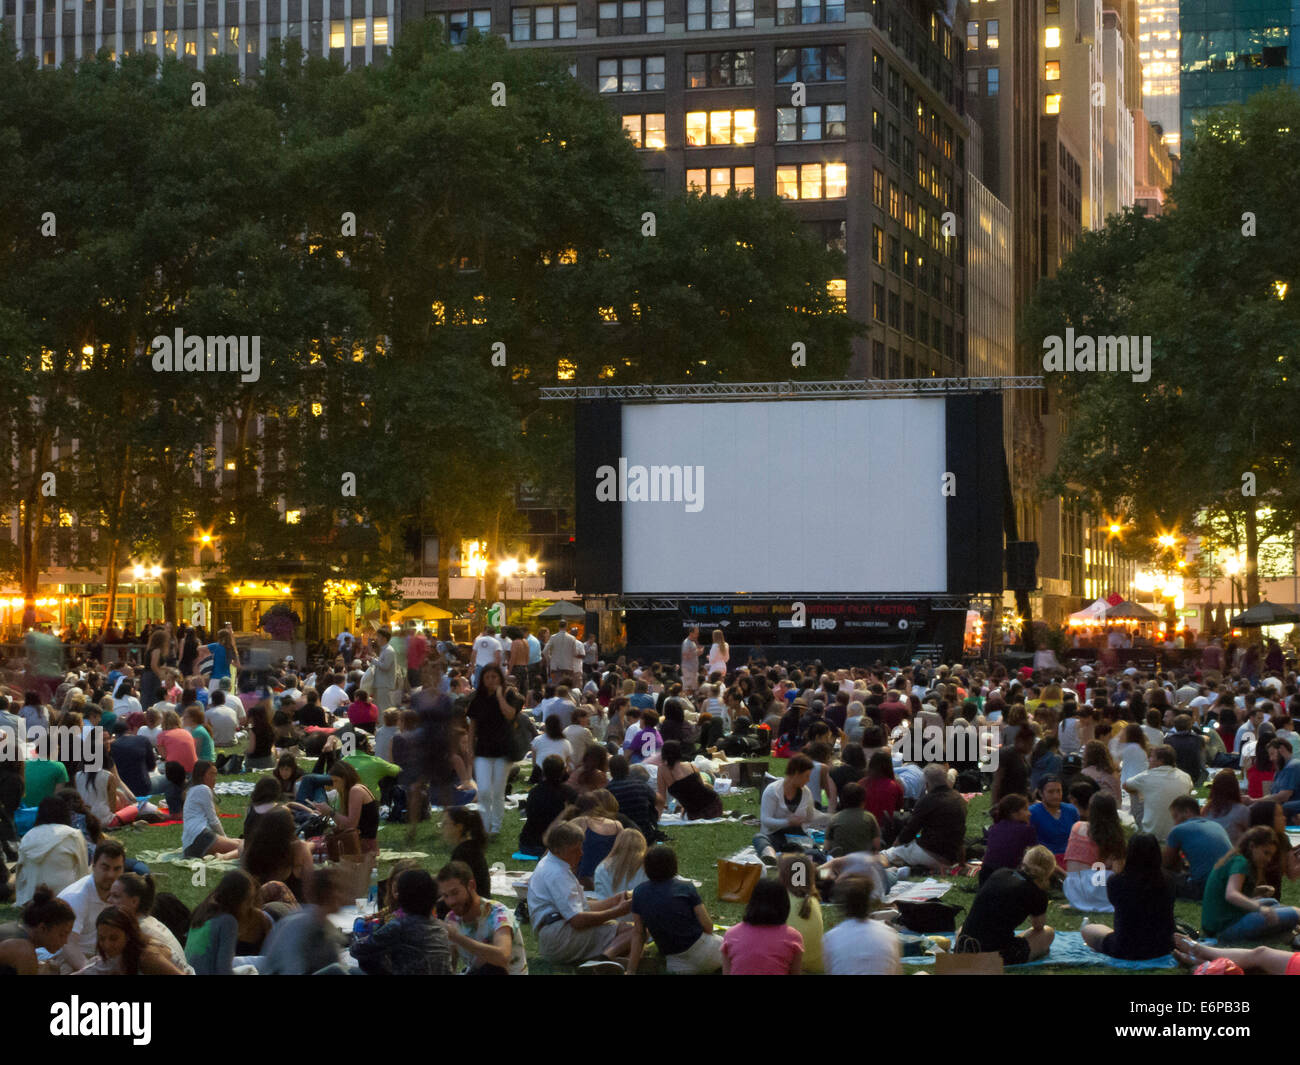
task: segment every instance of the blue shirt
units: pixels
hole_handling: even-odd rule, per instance
[[[1292,792],[1290,798],[1294,800],[1300,799],[1300,758],[1294,758],[1281,769],[1277,771],[1272,782],[1270,794],[1288,790]]]
[[[206,645],[212,656],[212,678],[228,680],[230,672],[230,664],[227,649],[219,642]]]
[[[1185,856],[1189,865],[1188,878],[1194,882],[1203,882],[1220,858],[1233,847],[1222,824],[1203,817],[1195,817],[1174,826],[1167,837],[1166,845]]]
[[[1063,854],[1066,849],[1071,828],[1080,818],[1076,807],[1068,803],[1061,803],[1058,818],[1053,818],[1043,803],[1039,802],[1032,805],[1030,809],[1030,820],[1036,832],[1039,843],[1045,846],[1055,855]]]
[[[903,788],[905,798],[914,799],[919,799],[925,790],[924,774],[921,768],[911,763],[894,764],[895,776]]]

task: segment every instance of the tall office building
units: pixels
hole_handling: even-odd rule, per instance
[[[1300,42],[1300,0],[1183,0],[1180,9],[1181,55],[1180,103],[1182,144],[1190,143],[1196,123],[1212,109],[1241,102],[1263,89],[1282,84],[1300,85],[1300,62],[1293,50]]]
[[[1179,0],[1140,0],[1138,41],[1142,75],[1142,107],[1151,123],[1160,127],[1164,143],[1171,154],[1178,155],[1181,140],[1179,104],[1180,92]]]
[[[1156,126],[1149,122],[1141,111],[1135,115],[1134,155],[1135,173],[1135,203],[1149,215],[1158,216],[1164,212],[1165,200],[1174,175],[1174,158]]]
[[[5,30],[22,56],[36,56],[41,66],[58,67],[68,61],[91,57],[106,48],[114,58],[130,53],[149,52],[184,59],[201,71],[207,58],[220,54],[237,56],[241,74],[256,73],[273,39],[296,39],[309,54],[338,58],[353,65],[369,64],[385,56],[394,33],[395,0],[112,0],[0,0]]]
[[[1016,374],[1014,265],[1014,236],[1011,210],[971,173],[967,180],[967,287],[968,367],[970,376],[987,377],[1012,376]],[[1013,454],[1016,414],[1014,402],[1004,402],[1004,450],[1009,459]]]
[[[883,378],[962,376],[967,370],[965,250],[966,179],[965,56],[953,19],[963,22],[966,0],[586,0],[558,6],[497,2],[467,11],[455,0],[404,0],[401,22],[432,16],[446,17],[455,36],[471,26],[508,37],[514,48],[562,48],[579,80],[607,98],[636,146],[654,183],[667,191],[724,194],[732,188],[785,197],[805,224],[848,255],[845,277],[834,283],[850,314],[871,326],[869,335],[856,341],[851,374]]]
[[[1136,78],[1131,76],[1136,62],[1136,42],[1127,30],[1120,12],[1108,8],[1103,11],[1102,47],[1104,92],[1101,100],[1102,122],[1103,173],[1101,202],[1103,219],[1134,205],[1134,117],[1133,106],[1137,103]]]

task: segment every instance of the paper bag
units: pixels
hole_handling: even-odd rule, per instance
[[[750,898],[755,885],[763,876],[764,867],[760,864],[742,864],[722,859],[717,861],[717,896],[720,901],[746,904]]]
[[[964,953],[942,953],[935,955],[935,974],[940,975],[1000,975],[1004,973],[1004,962],[999,952],[984,952],[976,953],[966,952]]]

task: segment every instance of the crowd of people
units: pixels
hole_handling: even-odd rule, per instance
[[[688,631],[678,662],[609,660],[561,621],[554,631],[485,627],[466,651],[414,630],[376,629],[364,642],[347,632],[308,668],[242,656],[231,633],[156,626],[140,667],[88,658],[59,678],[28,671],[30,683],[0,696],[0,730],[62,730],[103,740],[103,763],[79,759],[96,745],[0,763],[0,888],[22,908],[19,920],[0,926],[0,966],[22,973],[310,973],[317,972],[526,974],[529,963],[520,924],[530,923],[540,961],[602,974],[642,970],[650,943],[669,973],[901,973],[904,941],[896,924],[874,917],[897,882],[916,875],[973,875],[978,886],[953,946],[1019,964],[1049,955],[1055,934],[1045,917],[1054,891],[1077,912],[1113,914],[1113,924],[1084,923],[1082,940],[1102,955],[1137,961],[1170,955],[1204,965],[1211,947],[1175,935],[1174,900],[1201,901],[1200,933],[1222,944],[1257,942],[1297,930],[1300,912],[1279,902],[1283,880],[1300,877],[1286,827],[1300,818],[1296,675],[1282,668],[1152,671],[1089,666],[1040,670],[917,663],[840,669],[813,662],[737,661],[722,632]],[[742,920],[722,930],[665,840],[662,821],[726,819],[720,780],[733,762],[785,757],[784,770],[763,785],[752,841],[755,861],[770,870],[750,884]],[[350,903],[348,869],[375,866],[380,818],[415,829],[437,809],[451,857],[439,870],[399,861],[376,890],[379,913],[359,925],[347,947],[331,919]],[[194,910],[156,887],[149,869],[128,854],[116,830],[139,819],[180,822],[183,857],[236,863]],[[484,850],[502,834],[516,782],[521,786],[516,857],[537,860],[517,911],[494,898]],[[221,774],[260,771],[240,832],[227,828],[217,793]],[[936,729],[946,738],[942,758],[903,759],[910,733]],[[1292,962],[1249,951],[1228,962],[1285,972]],[[988,790],[991,824],[970,817],[969,796]],[[995,758],[970,736],[993,733]]]

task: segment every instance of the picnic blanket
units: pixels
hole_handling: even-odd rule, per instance
[[[136,823],[144,825],[146,827],[162,827],[182,825],[184,820],[176,819],[150,823],[141,821]],[[224,819],[239,819],[240,815],[228,813],[219,813],[218,816]]]
[[[532,870],[523,870],[507,871],[500,862],[491,867],[491,887],[490,894],[495,897],[517,900],[519,896],[516,891],[516,885],[526,885],[532,874]]]
[[[936,880],[931,877],[921,882],[898,881],[885,897],[885,902],[906,901],[922,901],[942,898],[954,885]]]
[[[213,790],[216,795],[228,795],[251,796],[255,786],[255,782],[243,781],[219,781]]]
[[[1057,931],[1048,955],[1043,958],[1011,968],[1051,965],[1086,966],[1097,966],[1128,970],[1171,969],[1179,968],[1179,964],[1172,954],[1149,960],[1133,961],[1116,959],[1092,950],[1084,942],[1079,931]],[[934,955],[907,957],[903,959],[904,965],[917,965],[934,964]]]
[[[741,824],[742,820],[736,817],[722,817],[706,819],[690,820],[682,812],[678,811],[671,814],[660,815],[659,828],[696,826],[697,825],[713,825],[726,823]]]

